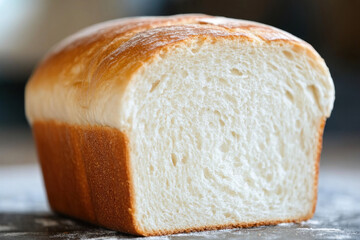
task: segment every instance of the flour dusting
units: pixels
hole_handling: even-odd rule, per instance
[[[12,226],[2,225],[0,225],[0,232],[3,232],[12,230],[16,229]]]
[[[42,218],[38,218],[34,220],[35,222],[36,223],[42,225],[44,227],[51,227],[58,226],[58,222],[50,219]]]

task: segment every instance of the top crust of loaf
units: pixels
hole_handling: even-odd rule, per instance
[[[322,72],[333,88],[332,81],[328,70],[323,60],[309,44],[285,32],[270,26],[249,21],[202,15],[177,15],[168,17],[140,17],[115,20],[92,26],[77,33],[63,41],[50,51],[34,72],[26,88],[26,114],[30,124],[39,120],[55,120],[75,124],[105,125],[123,130],[119,115],[121,105],[124,101],[123,96],[126,91],[131,91],[127,86],[135,74],[173,46],[196,40],[203,40],[218,41],[224,39],[231,39],[242,42],[250,42],[256,45],[268,44],[289,45],[295,50],[304,51],[315,65]],[[331,111],[333,102],[328,100],[327,106],[324,106],[324,115],[328,117]],[[332,101],[334,94],[332,89],[331,95]]]

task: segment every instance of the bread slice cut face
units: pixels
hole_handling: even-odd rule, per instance
[[[130,145],[130,156],[134,179],[136,214],[139,224],[150,230],[165,229],[169,226],[179,229],[187,229],[193,227],[228,225],[239,223],[250,224],[261,222],[282,221],[293,219],[306,219],[311,215],[315,206],[318,151],[324,118],[329,113],[322,103],[332,86],[325,79],[321,80],[321,73],[313,70],[307,56],[287,46],[271,45],[255,46],[251,43],[242,43],[234,40],[222,39],[215,42],[194,40],[176,47],[147,67],[134,80],[133,92],[129,92],[124,124],[128,126],[128,134]]]
[[[34,129],[40,159],[49,196],[57,186],[66,194],[66,187],[51,185],[50,173],[51,155],[56,155],[57,149],[73,149],[63,158],[71,161],[82,161],[84,165],[84,194],[80,199],[97,199],[94,195],[109,194],[115,198],[127,199],[125,204],[114,206],[124,208],[124,212],[112,217],[116,219],[131,219],[108,225],[106,216],[100,216],[95,208],[102,207],[88,200],[90,215],[76,214],[68,207],[53,200],[52,206],[54,210],[111,228],[139,235],[155,235],[198,230],[254,226],[306,220],[313,216],[316,204],[318,171],[323,130],[326,118],[330,116],[334,99],[334,86],[325,63],[310,45],[282,31],[256,23],[204,16],[192,16],[185,20],[167,20],[143,29],[134,30],[116,44],[110,41],[82,49],[72,41],[54,53],[39,68],[27,86],[26,98],[27,116]],[[97,147],[90,142],[88,129],[98,126],[100,133],[94,137],[116,147],[116,141],[101,136],[101,131],[106,132],[105,127],[124,135],[124,141],[120,145],[125,149],[118,162],[127,168],[123,171],[126,176],[113,180],[128,190],[118,193],[108,184],[101,191],[102,180],[92,178],[110,158],[116,159],[116,154],[103,153],[101,148],[96,149],[97,159],[98,169],[87,167],[92,158],[84,149]],[[41,125],[46,125],[50,128],[78,127],[76,139],[73,133],[46,135]],[[59,138],[52,153],[47,153],[52,146],[51,140],[44,142],[45,138],[51,139]],[[71,57],[75,55],[73,48],[81,55],[75,65]],[[96,55],[90,49],[101,49],[101,54]],[[76,156],[75,144],[81,153]],[[69,203],[79,201],[70,197]],[[70,144],[65,136],[72,136]],[[111,171],[109,178],[117,175]],[[63,64],[61,70],[57,63]]]

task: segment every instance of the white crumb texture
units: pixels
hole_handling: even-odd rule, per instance
[[[145,232],[195,228],[235,224],[300,219],[311,214],[315,198],[315,167],[321,120],[329,116],[334,98],[334,90],[332,81],[324,62],[315,62],[305,53],[305,49],[293,49],[290,44],[264,44],[222,39],[215,42],[193,40],[174,47],[159,55],[153,63],[146,65],[129,84],[121,106],[120,122],[129,139],[129,147],[135,194],[135,219]]]

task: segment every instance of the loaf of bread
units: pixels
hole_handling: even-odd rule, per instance
[[[26,87],[26,115],[32,127],[50,205],[54,211],[109,228],[132,234],[145,236],[213,229],[266,225],[307,220],[315,213],[319,163],[325,121],[330,115],[334,100],[334,86],[328,69],[323,60],[309,44],[281,30],[254,22],[202,15],[178,15],[169,17],[146,17],[115,20],[90,27],[66,39],[50,51],[34,72]]]

